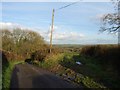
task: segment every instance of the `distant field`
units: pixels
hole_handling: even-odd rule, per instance
[[[109,46],[114,45],[118,45],[116,44],[90,44],[86,45],[78,44],[53,44],[54,47],[69,47],[74,48],[72,47],[77,48],[81,48],[85,46],[89,46],[98,45],[107,45],[105,46],[111,45]]]
[[[65,47],[74,48],[72,47],[79,48],[84,46],[86,45],[74,44],[53,44],[54,47]]]
[[[88,47],[93,46],[98,46],[98,45],[107,47],[110,46],[119,46],[116,44],[98,44],[94,45],[90,44],[88,45],[74,44],[53,44],[53,48],[59,48],[60,50],[60,52],[65,52],[69,53],[67,52],[71,53],[69,52],[74,53],[80,53],[81,49],[82,51],[82,48],[86,47],[84,48]]]

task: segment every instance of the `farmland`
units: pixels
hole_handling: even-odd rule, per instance
[[[119,51],[120,47],[117,45],[112,44],[104,45],[71,45],[67,44],[59,45],[53,45],[51,54],[50,52],[49,54],[49,46],[44,40],[37,38],[40,36],[34,32],[28,31],[30,32],[24,31],[20,31],[16,33],[23,32],[23,37],[21,37],[20,41],[16,40],[16,42],[13,42],[15,37],[11,38],[15,33],[12,34],[12,33],[8,31],[4,31],[3,30],[4,34],[2,38],[4,39],[3,43],[3,47],[1,50],[2,56],[3,72],[3,88],[8,88],[10,87],[11,77],[12,72],[16,64],[23,64],[28,63],[51,72],[65,80],[71,83],[75,84],[81,88],[109,88],[107,89],[115,88],[119,88],[120,81],[119,74],[120,76],[119,65],[119,60],[118,55],[119,57]],[[35,39],[29,39],[26,35],[25,37],[27,38],[22,38],[24,37],[25,33],[29,33],[29,35],[34,35]],[[33,42],[37,44],[31,44],[30,46],[30,42]],[[29,45],[26,48],[25,45]],[[38,43],[37,40],[40,42],[42,43]],[[78,62],[82,64],[75,63]],[[19,38],[19,34],[17,34],[18,36]],[[9,41],[9,44],[5,44],[8,43]],[[11,35],[13,35],[12,36],[8,36]]]

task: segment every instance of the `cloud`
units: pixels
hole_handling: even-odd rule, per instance
[[[12,29],[14,25],[13,24],[8,22],[6,23],[0,22],[0,29]]]
[[[77,40],[84,37],[84,35],[79,33],[73,32],[64,32],[62,33],[54,33],[53,38],[55,40]]]
[[[81,34],[82,33],[70,32],[53,32],[53,38],[52,36],[53,42],[53,43],[57,43],[61,42],[66,43],[78,42],[80,39],[85,38],[85,35]],[[45,40],[49,42],[50,41],[50,37],[51,33],[49,32],[44,31],[44,33],[42,30],[38,32],[43,36]]]
[[[100,36],[100,35],[97,37],[93,37],[92,39],[92,36],[86,36],[86,35],[79,32],[62,29],[61,28],[60,26],[54,26],[55,29],[53,33],[53,43],[56,44],[108,44],[115,43],[115,45],[118,41],[119,40],[114,38],[114,41],[112,37],[110,38],[106,38]],[[48,43],[50,40],[50,30],[46,29],[34,28],[35,27],[31,28],[15,23],[7,22],[0,22],[0,26],[3,26],[1,27],[0,28],[1,29],[7,29],[12,30],[16,28],[18,28],[27,30],[31,30],[37,32],[43,37],[44,37],[44,38]]]
[[[54,40],[52,40],[54,44],[79,44],[77,43],[81,42],[81,40],[85,38],[85,35],[81,34],[82,33],[70,32],[54,32],[53,34],[53,38],[52,39]],[[49,43],[50,39],[50,33],[49,33],[46,38],[46,42],[47,40]]]
[[[64,32],[60,32],[61,27],[60,29],[58,26],[54,26],[53,37],[53,43],[54,41],[58,41],[62,40],[66,42],[69,41],[77,41],[81,38],[85,37],[83,34],[74,32],[75,31],[71,32],[68,32],[68,29],[66,33],[65,31],[67,30],[61,30]],[[49,41],[50,37],[50,33],[51,35],[50,31],[51,25],[49,29],[50,30],[45,30],[37,28],[30,28],[16,23],[6,22],[0,22],[0,27],[1,25],[0,29],[7,29],[12,30],[18,28],[22,29],[20,30],[26,29],[27,30],[31,30],[37,32],[42,36],[43,36],[46,41]]]
[[[71,41],[71,42],[76,41],[80,41],[78,40],[85,37],[85,35],[84,34],[75,32],[76,31],[69,32],[69,30],[66,30],[62,28],[59,26],[54,26],[53,35],[52,33],[53,38],[52,36],[53,42],[58,42],[62,40],[62,41],[66,42]],[[45,40],[49,42],[50,40],[51,31],[51,27],[50,25],[49,30],[35,30],[38,31],[45,39]]]
[[[26,29],[31,29],[28,27],[26,27],[16,23],[6,22],[0,22],[0,31],[2,29],[6,29],[13,30],[17,28],[20,28],[21,30]]]

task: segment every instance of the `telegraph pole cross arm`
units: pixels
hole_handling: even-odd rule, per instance
[[[53,8],[52,17],[52,23],[51,28],[50,41],[50,52],[51,54],[52,44],[52,35],[54,27],[54,14],[55,10]]]

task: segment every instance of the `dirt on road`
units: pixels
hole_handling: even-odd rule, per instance
[[[77,86],[71,83],[66,81],[50,72],[42,69],[38,67],[28,64],[19,64],[17,65],[16,65],[12,73],[11,82],[10,88],[76,88]]]

